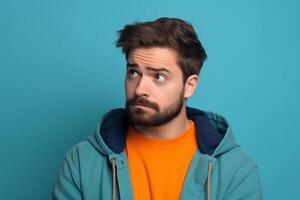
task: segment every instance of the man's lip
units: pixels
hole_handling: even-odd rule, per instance
[[[150,107],[149,106],[142,104],[136,103],[138,104],[131,104],[134,106],[146,107]]]

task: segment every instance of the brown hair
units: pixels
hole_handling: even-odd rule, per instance
[[[187,22],[177,18],[159,18],[158,20],[140,23],[137,22],[126,26],[121,30],[117,32],[119,37],[116,42],[116,46],[122,48],[123,53],[125,53],[127,60],[129,54],[131,50],[141,47],[152,47],[156,46],[161,47],[168,47],[173,49],[177,51],[178,55],[177,59],[177,63],[180,67],[183,73],[183,80],[185,81],[191,75],[196,74],[198,75],[207,56],[205,51],[201,43],[198,39],[194,29],[191,24]]]

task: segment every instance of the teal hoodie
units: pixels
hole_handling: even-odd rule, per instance
[[[263,199],[261,186],[256,164],[242,149],[235,141],[230,126],[224,117],[214,113],[203,111],[193,108],[187,107],[187,114],[188,118],[194,121],[196,126],[196,135],[198,146],[197,150],[193,157],[185,177],[180,196],[180,200],[259,200]],[[75,200],[79,199],[92,200],[113,200],[118,199],[125,200],[129,200],[133,199],[133,195],[129,172],[129,168],[126,155],[124,151],[126,143],[126,134],[129,123],[125,109],[114,109],[103,117],[102,121],[97,127],[96,132],[84,141],[77,144],[65,154],[65,158],[54,185],[52,195],[52,199],[65,200]]]

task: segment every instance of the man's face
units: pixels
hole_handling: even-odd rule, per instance
[[[131,51],[128,57],[127,69],[125,82],[126,96],[126,108],[131,122],[136,125],[145,126],[158,126],[170,121],[179,114],[185,104],[183,78],[181,68],[176,64],[177,52],[169,48],[155,47],[149,48],[138,48]]]

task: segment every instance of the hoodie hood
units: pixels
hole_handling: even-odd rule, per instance
[[[195,122],[196,130],[196,135],[198,147],[201,153],[216,157],[240,145],[235,143],[233,134],[232,133],[230,125],[224,117],[215,113],[200,110],[195,108],[187,107],[186,109],[187,113],[187,117]],[[118,109],[114,109],[109,112],[105,114],[102,120],[98,125],[96,130],[94,134],[88,137],[88,141],[101,153],[107,155],[120,154],[124,150],[126,143],[126,135],[129,123],[128,117],[125,109],[119,108]]]

